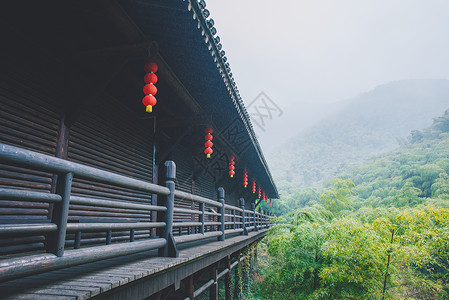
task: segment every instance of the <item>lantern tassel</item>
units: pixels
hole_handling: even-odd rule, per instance
[[[230,175],[231,178],[233,178],[233,175]]]
[[[208,159],[209,158],[212,156],[209,154],[206,155]]]
[[[146,107],[146,112],[151,113],[152,111],[152,107],[153,106],[149,105],[147,106]]]

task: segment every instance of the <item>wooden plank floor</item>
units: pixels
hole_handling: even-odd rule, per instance
[[[267,229],[256,232],[250,232],[248,236],[236,236],[229,238],[222,242],[212,240],[207,243],[196,243],[192,246],[181,248],[179,258],[165,258],[157,257],[155,250],[101,261],[49,272],[7,282],[0,283],[0,299],[87,299],[91,298],[118,299],[141,299],[149,296],[173,284],[179,283],[182,279],[239,250],[253,242],[265,236]]]

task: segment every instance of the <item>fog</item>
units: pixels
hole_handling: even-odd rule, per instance
[[[387,82],[415,78],[449,78],[449,44],[448,39],[449,17],[449,0],[326,0],[314,1],[208,0],[207,7],[210,11],[241,94],[248,107],[261,91],[279,107],[279,112],[273,112],[272,119],[266,119],[263,128],[255,124],[255,128],[265,152],[270,151],[290,137],[339,107],[339,101],[357,96]]]

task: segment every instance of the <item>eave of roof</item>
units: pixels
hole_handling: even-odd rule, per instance
[[[192,10],[194,17],[198,19],[199,26],[206,37],[206,42],[210,45],[211,49],[210,50],[214,59],[217,63],[217,67],[221,73],[237,111],[242,120],[255,148],[258,156],[270,180],[277,198],[279,198],[279,195],[261,148],[254,131],[254,129],[247,111],[238,89],[229,65],[224,58],[225,58],[225,54],[224,50],[219,50],[222,48],[219,37],[218,38],[214,38],[216,31],[213,26],[209,27],[207,23],[214,19],[208,18],[210,14],[206,7],[205,0],[198,1],[194,0],[183,0],[189,2],[189,10]]]
[[[222,113],[229,110],[229,97],[251,143],[252,149],[245,155],[244,159],[261,166],[266,175],[264,189],[274,198],[278,199],[279,195],[251,123],[249,115],[245,107],[234,79],[226,56],[216,32],[213,21],[210,17],[204,0],[199,1],[193,0],[174,0],[170,1],[164,0],[153,4],[137,1],[139,5],[154,5],[164,15],[160,16],[148,10],[148,14],[139,13],[139,18],[143,24],[142,30],[151,33],[156,40],[161,41],[159,50],[162,55],[172,66],[175,72],[200,104],[205,99],[214,99],[214,103],[206,103],[216,117],[217,125],[225,125],[234,114],[228,115]],[[187,60],[194,56],[190,53],[185,53],[181,58],[178,53],[172,52],[175,47],[185,48],[185,51],[197,52],[197,64],[201,64],[203,76],[202,83],[207,83],[214,87],[215,93],[208,93],[207,88],[198,86],[200,82],[192,80],[185,74],[189,72]],[[183,32],[182,40],[167,36],[167,32],[175,31]],[[163,22],[162,26],[166,32],[155,32],[150,29],[157,27],[155,22]],[[186,19],[185,12],[190,12],[190,20]],[[211,65],[210,55],[208,59],[206,53],[210,54],[213,60]],[[219,88],[224,83],[224,91]],[[222,84],[217,81],[221,76]],[[182,59],[183,67],[179,66]],[[254,161],[256,155],[258,163]],[[202,39],[207,46],[201,43]]]

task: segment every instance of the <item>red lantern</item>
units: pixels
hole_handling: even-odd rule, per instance
[[[263,199],[267,204],[268,202],[268,201],[266,197],[265,191],[263,191]]]
[[[258,189],[258,199],[261,199],[261,186],[259,186]]]
[[[147,62],[144,66],[144,70],[148,73],[156,73],[158,69],[157,63],[149,61],[151,62]]]
[[[157,75],[153,73],[147,73],[144,77],[144,79],[145,83],[149,84],[153,84],[157,83],[158,79]]]
[[[248,173],[245,169],[243,177],[243,182],[244,188],[246,188],[248,184]]]
[[[149,108],[149,112],[153,111],[152,110],[152,106],[154,106],[157,102],[157,101],[155,97],[151,95],[148,95],[143,98],[142,102],[147,108],[147,113],[148,111],[148,106]]]
[[[235,168],[234,164],[235,164],[234,160],[235,158],[234,156],[230,156],[229,161],[229,171],[230,169],[229,174],[232,179],[235,174]]]
[[[206,148],[210,148],[214,145],[213,144],[210,140],[207,140],[204,145],[205,145]]]
[[[143,98],[142,102],[146,107],[146,111],[148,112],[152,112],[152,108],[157,102],[156,98],[153,96],[157,93],[157,89],[154,84],[156,83],[158,79],[156,75],[153,73],[157,72],[158,68],[157,64],[154,62],[149,62],[145,63],[144,69],[147,73],[144,78],[144,80],[146,84],[143,89],[144,94],[147,95]]]
[[[149,95],[155,95],[157,93],[157,89],[154,84],[153,84],[149,83],[151,84],[146,84],[143,89],[144,94]]]
[[[211,141],[213,138],[212,134],[213,130],[210,128],[206,128],[205,131],[206,135],[205,136],[205,141],[206,139],[205,145],[206,149],[204,150],[204,154],[205,152],[207,158],[211,158],[210,157],[213,152],[212,148],[213,144]]]
[[[253,179],[252,184],[252,193],[255,194],[256,190],[256,181],[257,180]]]
[[[272,205],[272,201],[270,197],[269,204],[271,208]]]

